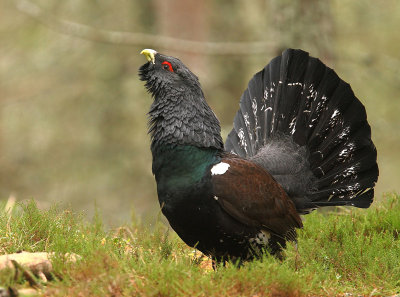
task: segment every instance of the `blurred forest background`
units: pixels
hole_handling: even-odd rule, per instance
[[[13,195],[19,200],[34,198],[44,207],[59,202],[92,216],[96,207],[109,225],[114,225],[129,220],[132,211],[143,218],[155,218],[158,211],[155,183],[151,171],[151,158],[147,133],[147,112],[152,100],[137,77],[137,68],[146,61],[139,53],[142,48],[153,48],[164,53],[177,56],[199,76],[208,101],[221,121],[225,137],[230,128],[242,92],[251,76],[287,47],[301,48],[318,57],[334,69],[345,81],[349,82],[358,98],[365,104],[372,129],[372,136],[377,147],[380,175],[376,198],[380,199],[383,192],[400,191],[399,179],[400,175],[400,0],[332,0],[328,1],[308,0],[218,0],[155,0],[151,1],[125,0],[60,1],[52,0],[2,0],[0,5],[0,197],[4,200]]]

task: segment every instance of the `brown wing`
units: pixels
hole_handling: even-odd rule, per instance
[[[226,212],[239,221],[247,225],[261,228],[265,228],[279,235],[284,236],[295,227],[302,228],[302,223],[293,203],[283,189],[266,170],[254,163],[244,159],[227,157],[220,161],[230,166],[217,164],[213,167],[212,176],[213,189],[215,198]]]

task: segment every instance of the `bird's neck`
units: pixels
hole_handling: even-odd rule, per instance
[[[211,148],[223,150],[223,142],[220,133],[220,125],[218,120],[202,96],[189,92],[185,92],[173,93],[167,96],[162,96],[156,97],[152,105],[149,114],[150,122],[149,132],[152,142],[152,150],[160,146],[168,145],[175,146],[173,145],[195,146],[199,148]]]
[[[176,189],[189,186],[194,184],[200,182],[204,175],[206,170],[213,164],[217,163],[220,159],[219,155],[220,151],[213,148],[201,148],[189,145],[162,145],[152,149],[153,159],[153,164],[152,169],[159,187],[171,189]]]

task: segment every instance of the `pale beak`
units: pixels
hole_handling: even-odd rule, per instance
[[[155,64],[155,54],[157,54],[157,51],[156,51],[152,49],[145,49],[140,52],[140,54],[141,54],[145,55],[146,59],[153,64]]]

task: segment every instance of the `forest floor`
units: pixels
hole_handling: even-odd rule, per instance
[[[372,207],[366,210],[344,208],[328,213],[315,212],[305,217],[304,229],[299,230],[298,248],[290,244],[285,251],[285,258],[281,261],[270,256],[250,262],[239,268],[232,263],[213,270],[209,259],[185,245],[174,232],[161,223],[151,229],[135,221],[113,230],[106,230],[98,214],[90,223],[81,215],[54,207],[47,210],[40,210],[33,201],[17,204],[10,210],[0,211],[0,255],[22,252],[49,252],[53,272],[47,274],[48,281],[34,276],[30,278],[24,273],[17,273],[14,268],[0,270],[0,286],[14,294],[20,289],[20,295],[63,296],[258,296],[392,296],[400,293],[400,196],[392,194],[384,197],[383,202],[374,203]],[[76,261],[71,261],[65,254],[76,254]],[[29,292],[23,289],[33,287]]]

